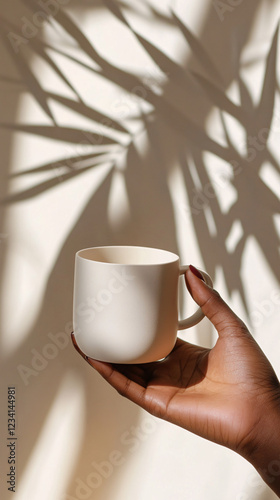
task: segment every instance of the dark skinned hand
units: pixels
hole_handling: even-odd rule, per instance
[[[218,340],[212,349],[203,348],[178,339],[174,348],[167,358],[158,362],[135,365],[113,365],[88,358],[79,348],[72,333],[72,339],[75,347],[91,366],[121,394],[152,414],[182,427],[198,435],[234,450],[252,463],[266,479],[262,470],[268,466],[270,461],[280,458],[280,386],[274,370],[265,355],[244,324],[222,299],[216,291],[209,287],[189,269],[186,274],[186,280],[189,291],[206,316],[214,325],[218,333]],[[276,493],[280,494],[280,479],[276,476],[270,485]]]

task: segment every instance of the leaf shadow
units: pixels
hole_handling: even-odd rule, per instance
[[[228,213],[223,213],[216,197],[210,199],[192,218],[206,270],[214,277],[218,266],[222,268],[229,293],[238,290],[243,302],[247,307],[246,295],[240,274],[246,241],[252,235],[256,238],[275,276],[279,276],[279,256],[277,252],[278,239],[271,217],[277,207],[277,199],[257,175],[264,161],[274,161],[274,166],[280,167],[266,145],[249,164],[235,148],[224,121],[226,147],[207,134],[204,121],[214,106],[241,122],[246,131],[247,143],[250,135],[258,133],[260,127],[270,128],[271,124],[275,89],[276,33],[268,57],[262,95],[257,111],[253,106],[248,89],[240,78],[241,106],[237,106],[225,95],[229,81],[220,75],[204,46],[174,14],[170,21],[180,29],[193,51],[193,56],[209,76],[195,74],[195,79],[208,95],[207,104],[201,105],[201,117],[198,124],[186,113],[172,91],[174,84],[191,89],[193,77],[189,69],[190,63],[181,68],[151,43],[131,28],[114,3],[110,1],[114,13],[135,35],[139,43],[158,67],[168,75],[172,85],[164,85],[162,95],[157,94],[139,78],[107,61],[100,55],[67,13],[61,9],[54,20],[72,37],[80,48],[99,68],[98,73],[130,94],[139,85],[143,91],[143,100],[153,106],[153,123],[142,117],[150,148],[140,154],[133,137],[127,147],[127,161],[123,176],[129,203],[129,215],[124,224],[115,228],[108,218],[108,208],[114,176],[117,172],[113,169],[93,195],[65,241],[48,279],[42,309],[25,342],[4,365],[11,375],[18,362],[29,364],[31,348],[42,349],[48,340],[45,332],[61,329],[71,319],[73,279],[73,256],[80,248],[109,244],[135,244],[161,247],[178,252],[174,215],[167,184],[167,173],[175,161],[180,161],[189,201],[196,188],[186,156],[191,154],[201,186],[214,186],[204,163],[203,153],[207,151],[228,162],[237,161],[241,171],[240,175],[233,174],[232,183],[239,197]],[[80,373],[87,388],[87,419],[81,452],[72,478],[82,477],[93,457],[92,442],[104,457],[111,451],[112,442],[119,437],[121,421],[127,428],[140,417],[136,408],[114,399],[114,416],[111,411],[112,392],[85,367],[81,368],[81,362],[69,346],[50,371],[46,370],[26,393],[26,409],[39,400],[36,421],[31,423],[28,411],[22,417],[22,427],[28,430],[28,440],[22,448],[22,463],[27,463],[56,393],[57,386],[65,371],[73,369]],[[84,104],[76,91],[77,101],[47,92],[42,88],[23,57],[14,59],[24,82],[54,125],[22,125],[2,123],[6,130],[28,133],[55,140],[78,144],[89,134],[94,144],[98,138],[92,131],[57,125],[48,103],[51,98],[96,123],[107,119],[107,128],[129,135],[129,131],[117,121]],[[28,176],[63,167],[62,182],[70,179],[108,161],[108,156],[98,158],[99,150],[95,153],[75,156],[29,169],[17,174]],[[55,177],[24,191],[5,198],[4,203],[19,202],[41,194],[58,185],[62,181]],[[244,233],[233,253],[228,252],[225,242],[235,220],[241,221]],[[163,141],[178,142],[178,150],[166,160],[160,151]],[[95,403],[98,398],[102,399],[103,427],[95,416]],[[33,50],[44,57],[44,42],[34,39],[31,45]],[[108,131],[101,146],[119,144]],[[75,167],[76,163],[92,160],[93,165]],[[32,9],[36,8],[36,1],[21,0]],[[216,235],[209,226],[209,213],[216,227]],[[62,79],[62,74],[58,66],[50,65]],[[44,401],[41,396],[43,386],[45,390]],[[70,488],[74,491],[74,478]],[[166,125],[170,134],[167,138]],[[170,164],[165,168],[164,161]]]

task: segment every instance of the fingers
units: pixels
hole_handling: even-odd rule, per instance
[[[186,282],[189,290],[194,300],[201,308],[206,317],[211,321],[217,330],[220,336],[236,333],[236,331],[242,329],[242,331],[248,330],[241,320],[230,308],[224,301],[216,290],[214,290],[198,277],[200,273],[192,271],[189,268],[186,273]]]
[[[140,384],[132,380],[122,373],[114,368],[111,364],[102,362],[88,358],[88,362],[114,389],[118,391],[119,394],[127,398],[142,407],[144,407],[145,403],[145,388]]]
[[[124,374],[115,369],[110,363],[101,362],[88,357],[79,347],[76,341],[74,333],[72,331],[71,337],[73,344],[76,350],[85,360],[91,366],[114,388],[123,396],[129,399],[139,405],[143,407],[144,401],[145,388],[141,384],[134,381],[129,378]]]

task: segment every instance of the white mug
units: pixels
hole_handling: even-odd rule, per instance
[[[160,249],[132,246],[106,246],[79,250],[76,255],[75,265],[73,319],[74,334],[79,347],[87,356],[99,360],[114,363],[145,363],[162,359],[170,353],[175,344],[178,330],[186,329],[198,323],[204,316],[200,308],[189,318],[178,320],[178,286],[179,276],[185,273],[189,266],[179,266],[179,258],[176,254]],[[212,281],[208,274],[201,271],[206,283],[212,287]]]

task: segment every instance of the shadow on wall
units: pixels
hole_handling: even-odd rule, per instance
[[[35,174],[53,173],[52,177],[15,194],[2,196],[2,207],[27,200],[40,195],[89,170],[108,165],[108,174],[88,202],[83,212],[66,239],[48,280],[43,304],[36,322],[25,341],[2,365],[8,381],[14,378],[17,364],[29,365],[31,351],[35,348],[40,352],[48,342],[46,332],[56,332],[65,327],[72,315],[72,294],[74,253],[81,248],[110,244],[136,244],[165,248],[178,253],[174,213],[167,180],[176,165],[181,168],[189,203],[184,209],[192,220],[205,267],[214,279],[217,266],[221,266],[229,292],[238,291],[246,308],[246,299],[240,273],[246,244],[251,235],[257,241],[273,274],[279,280],[279,241],[272,217],[279,211],[279,201],[258,174],[266,161],[278,172],[279,165],[268,144],[272,124],[277,84],[276,80],[277,30],[268,55],[260,102],[255,106],[241,74],[240,55],[250,32],[259,0],[252,5],[245,2],[221,22],[211,4],[199,41],[173,12],[167,18],[147,5],[148,13],[159,23],[167,23],[180,31],[191,51],[184,65],[177,64],[136,31],[127,20],[125,4],[105,0],[104,4],[134,35],[141,46],[167,78],[155,81],[122,69],[107,61],[86,37],[71,13],[71,2],[68,10],[60,8],[48,19],[61,38],[61,43],[54,43],[37,33],[26,40],[21,31],[20,20],[23,14],[35,16],[39,9],[35,0],[21,0],[15,13],[0,14],[1,46],[7,65],[2,65],[1,80],[12,85],[19,100],[22,91],[30,91],[50,121],[49,125],[15,123],[18,101],[8,102],[7,119],[1,119],[0,127],[7,137],[6,148],[11,147],[13,132],[21,132],[76,145],[86,144],[85,152],[18,172],[17,176],[34,179]],[[113,393],[76,355],[69,345],[61,356],[26,388],[20,417],[22,430],[19,475],[24,471],[60,384],[69,368],[82,375],[86,393],[86,420],[81,452],[72,477],[84,478],[93,460],[108,456],[123,431],[136,422],[139,416],[138,409]],[[123,89],[134,101],[120,121],[86,104],[79,92],[64,74],[52,54],[60,54],[77,66]],[[238,195],[226,213],[221,208],[217,191],[222,188],[213,180],[206,165],[205,151],[229,164],[231,171],[226,182],[234,187]],[[127,192],[130,215],[122,225],[115,227],[108,218],[108,206],[116,176],[121,176]],[[42,59],[70,89],[75,98],[45,91],[40,84],[31,62],[34,55]],[[60,114],[53,115],[49,102],[55,102],[91,121],[93,128],[85,129],[60,125]],[[213,109],[219,110],[224,136],[221,144],[206,133],[206,120]],[[246,132],[246,152],[241,154],[232,138],[227,116],[234,118]],[[238,220],[242,227],[242,234],[234,249],[229,252],[226,243],[233,226]],[[237,105],[227,96],[226,91],[235,79],[239,88],[241,104]],[[95,491],[95,498],[114,498],[112,477],[109,484]],[[66,491],[75,496],[76,483],[73,478]],[[12,77],[2,69],[11,67],[17,71],[18,77]],[[1,256],[1,270],[4,270],[6,256],[4,247]],[[139,146],[144,136],[148,146],[144,153]],[[36,407],[36,418],[31,421],[29,409]],[[77,56],[69,40],[79,47],[81,57]],[[118,159],[126,157],[125,168],[120,168]],[[138,132],[132,127],[136,119],[139,124]],[[87,9],[102,8],[101,3]],[[234,52],[234,61],[228,56]],[[95,402],[100,400],[98,411]],[[86,7],[79,5],[81,11]]]

